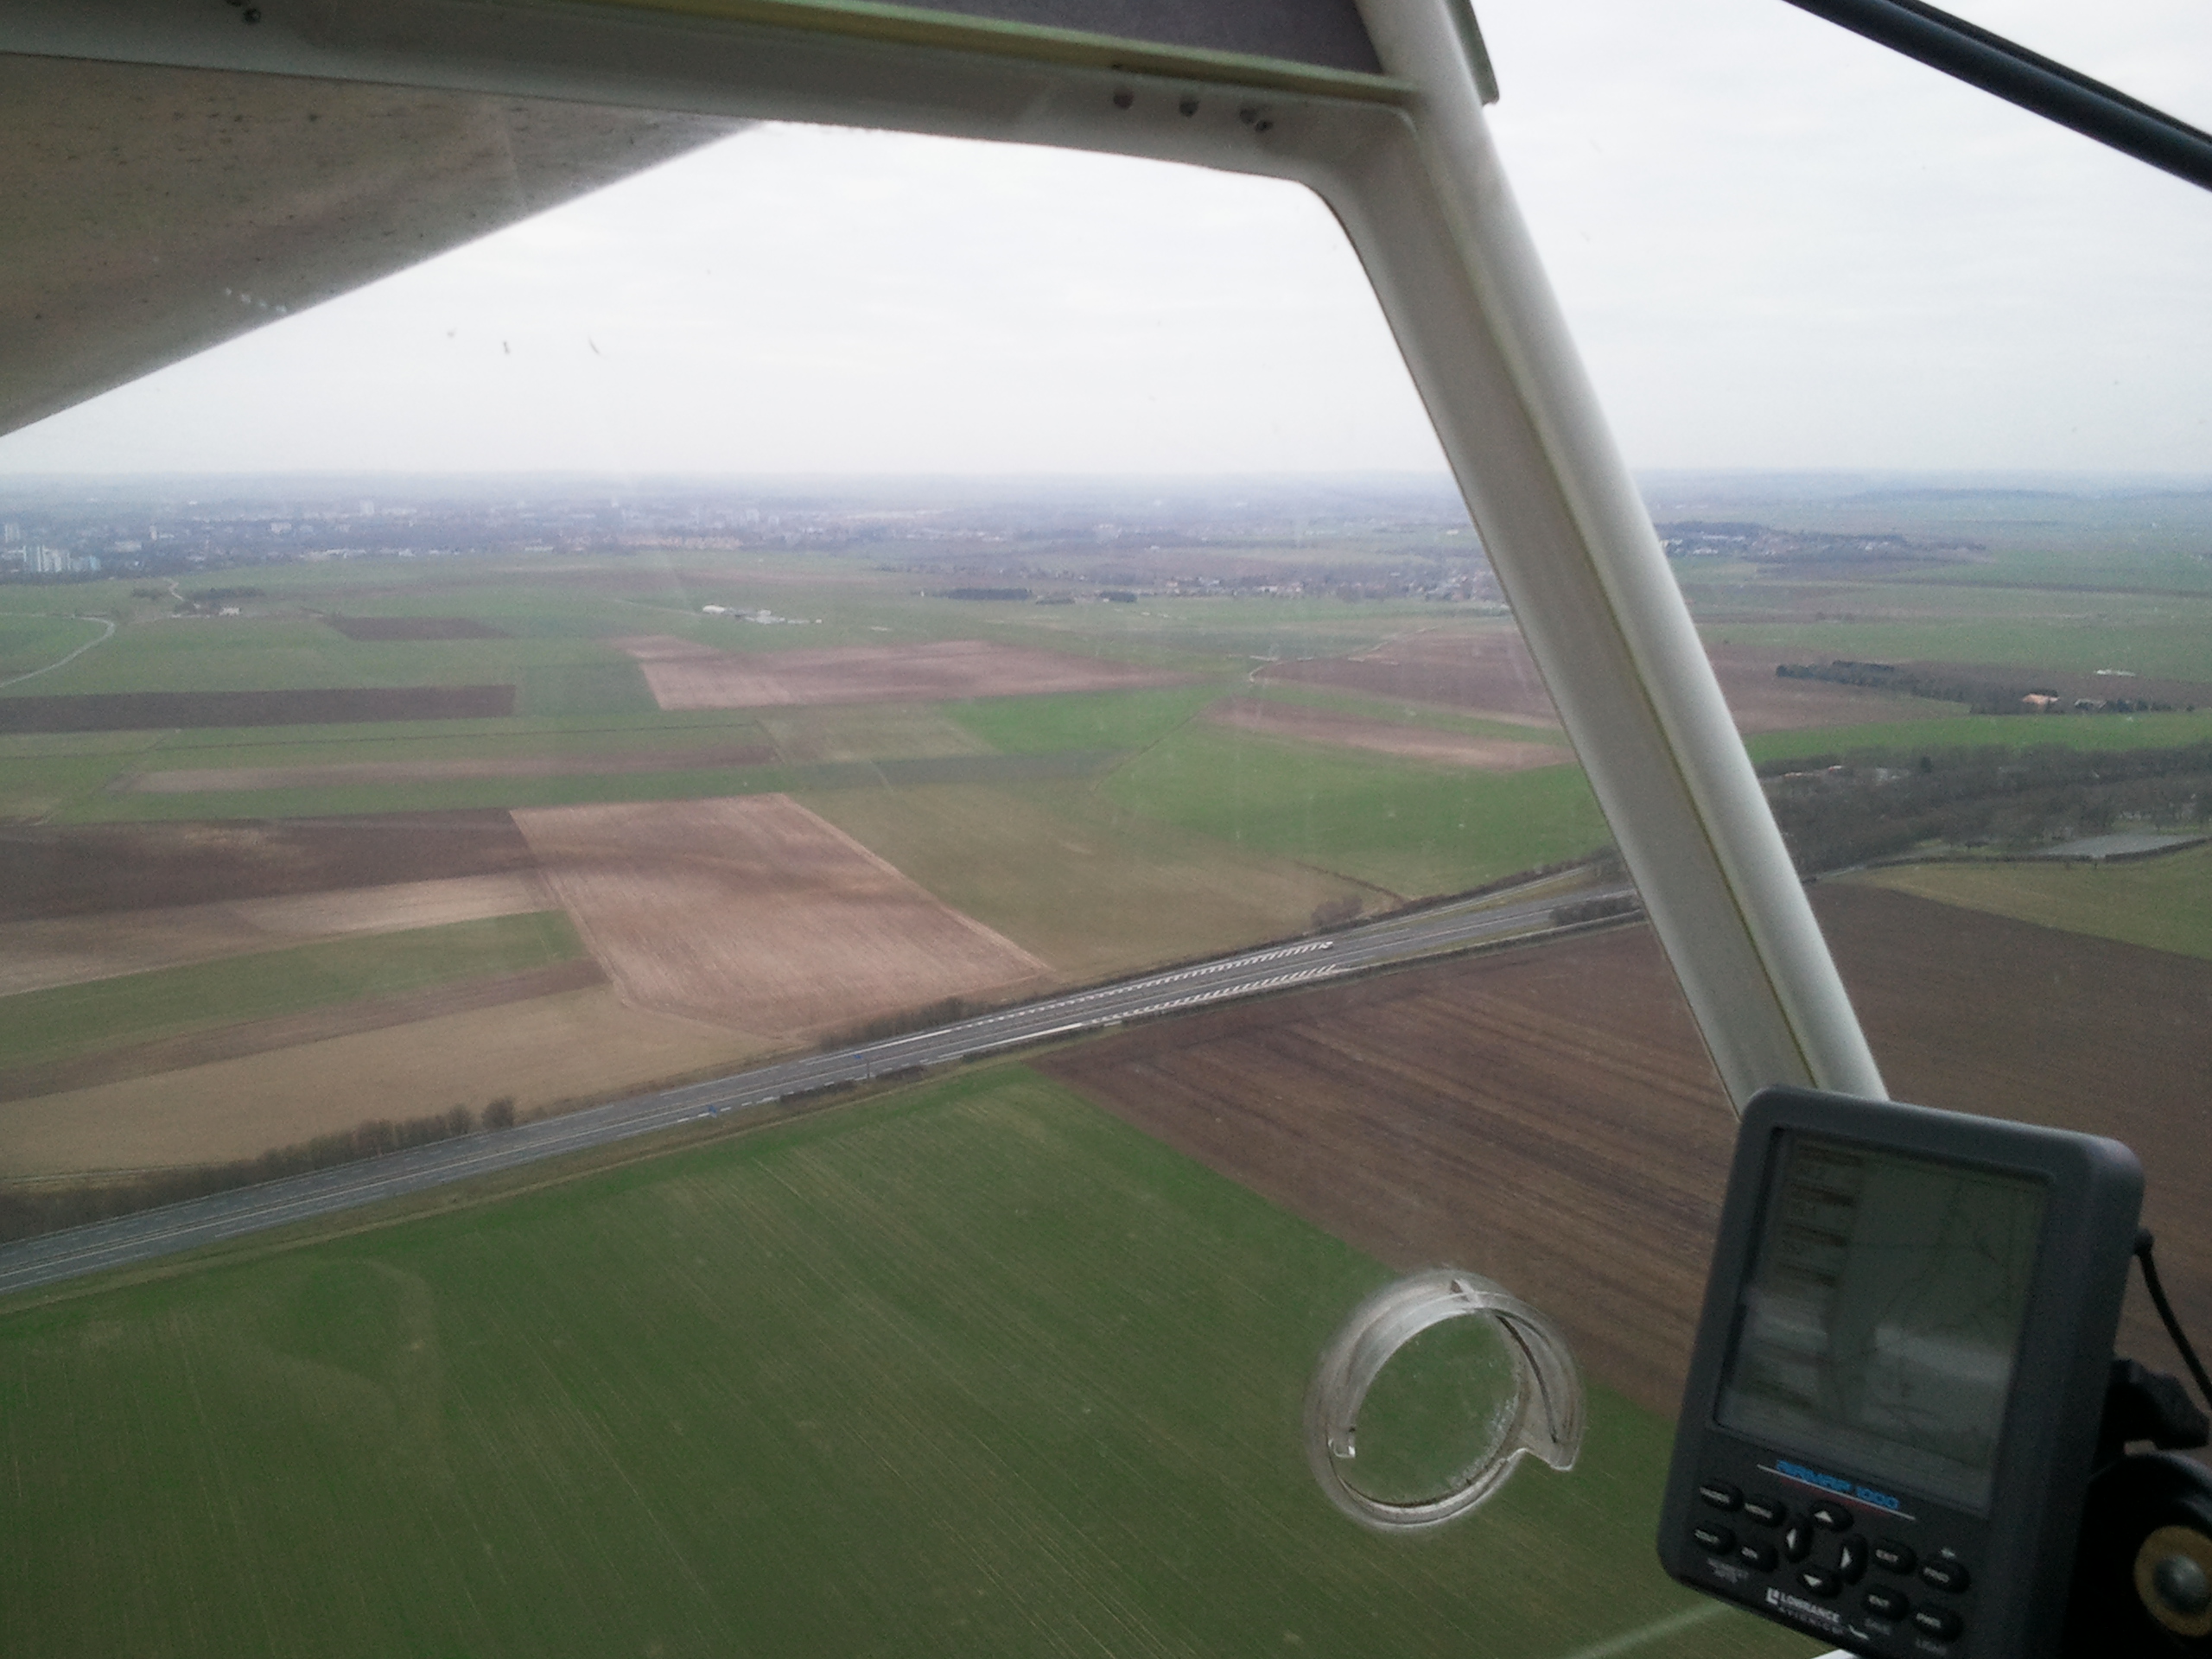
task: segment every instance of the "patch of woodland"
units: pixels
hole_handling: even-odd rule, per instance
[[[1983,672],[1942,664],[1891,664],[1840,659],[1826,664],[1778,664],[1776,676],[1878,690],[1895,694],[1967,705],[1973,714],[2046,717],[2054,714],[2124,714],[2171,711],[2196,705],[2150,694],[2150,687],[2128,687],[2124,680],[2096,688],[2098,696],[2068,683],[2080,677],[2039,676],[2030,671],[2002,669]],[[2131,695],[2104,695],[2124,688]]]
[[[465,1105],[405,1120],[378,1119],[264,1153],[252,1159],[153,1171],[116,1180],[0,1187],[0,1241],[21,1239],[296,1176],[480,1133],[512,1128],[517,1121],[516,1102],[509,1096],[493,1100],[480,1116]]]
[[[1993,747],[1929,751],[1866,752],[1764,762],[1759,767],[1770,802],[1799,873],[1811,874],[1896,856],[1925,847],[2026,850],[2124,826],[2201,826],[2212,805],[2212,742],[2164,748],[2087,751],[2053,746],[2017,749]]]

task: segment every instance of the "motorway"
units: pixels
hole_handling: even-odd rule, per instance
[[[223,1242],[373,1203],[819,1090],[1333,977],[1551,928],[1550,912],[1557,904],[1630,896],[1626,887],[1561,892],[1555,878],[1473,899],[1032,1003],[919,1032],[787,1060],[752,1071],[152,1210],[0,1246],[0,1295]]]

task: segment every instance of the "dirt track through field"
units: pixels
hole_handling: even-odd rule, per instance
[[[584,805],[518,810],[513,817],[588,944],[625,997],[638,1005],[771,1037],[798,1038],[947,998],[1009,995],[1050,982],[1050,969],[1003,937],[944,905],[858,842],[784,795],[680,802]]]
[[[362,762],[296,766],[167,769],[130,775],[110,786],[118,792],[158,794],[289,789],[320,789],[363,785],[631,774],[762,766],[775,760],[775,750],[764,743],[607,753],[413,761]]]
[[[1173,683],[1176,677],[1115,662],[977,641],[943,641],[921,645],[726,652],[668,634],[614,640],[639,662],[659,707],[665,710],[698,710],[803,705],[941,702],[979,697],[1128,689]]]
[[[1481,770],[1503,772],[1562,763],[1573,758],[1564,747],[1487,737],[1367,718],[1334,711],[1253,699],[1238,699],[1215,705],[1205,718],[1236,729],[1299,741],[1336,744],[1408,759]]]
[[[1640,1403],[1669,1414],[1676,1408],[1734,1130],[1698,1037],[1649,931],[1633,927],[1164,1023],[1065,1052],[1042,1065],[1132,1122],[1401,1268],[1448,1262],[1491,1274],[1559,1319],[1589,1369]],[[2212,1328],[2212,1147],[2202,1090],[2212,1071],[2212,964],[1954,909],[1878,889],[1822,887],[1816,901],[1894,1094],[1903,1099],[2110,1133],[2134,1146],[2152,1176],[2147,1214],[2177,1304],[2191,1328]],[[2139,1292],[2122,1335],[2124,1350],[2159,1365],[2171,1359]]]
[[[414,929],[553,908],[553,900],[533,872],[514,873],[169,908],[0,923],[0,995],[186,964],[321,939]]]

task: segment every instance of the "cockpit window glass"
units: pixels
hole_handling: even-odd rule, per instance
[[[304,301],[195,266],[194,303],[283,307],[282,321],[0,439],[0,1275],[10,1548],[30,1588],[0,1616],[23,1651],[1143,1651],[1795,1655],[1807,1644],[1675,1589],[1651,1556],[1659,1486],[1733,1128],[1718,1084],[1353,256],[1320,202],[1293,186],[1127,160],[834,130],[660,131],[660,164],[358,290],[302,264]],[[2172,183],[2068,158],[2063,197],[1868,163],[1863,102],[1831,132],[1695,29],[1646,56],[1713,78],[1631,91],[1637,12],[1570,49],[1539,7],[1486,7],[1506,160],[1894,1089],[1902,1097],[2110,1129],[2137,1144],[2183,1317],[2212,1325],[2205,1180],[2175,1103],[2207,1058],[2197,704],[2212,518],[2192,446],[2212,343],[2175,300],[2212,219]],[[1587,1414],[1466,1519],[1408,1540],[1363,1531],[1316,1484],[1302,1432],[1314,1366],[1347,1319],[1402,1274],[1461,1268],[1543,1317],[1579,1366]],[[1511,1357],[1487,1325],[1439,1323],[1374,1380],[1364,1492],[1421,1496],[1516,1428]],[[452,109],[448,201],[546,204],[536,158],[622,131]],[[1892,154],[2032,142],[1922,104],[1904,69]],[[353,175],[339,240],[399,207]],[[1785,49],[1824,67],[1828,41],[1782,8]],[[1569,120],[1611,98],[1656,126]]]

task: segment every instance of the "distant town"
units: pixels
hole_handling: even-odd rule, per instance
[[[171,579],[263,566],[355,558],[520,557],[746,549],[868,557],[925,579],[929,592],[1048,602],[1153,594],[1237,594],[1497,603],[1502,597],[1459,498],[1443,480],[1305,486],[1262,484],[838,483],[836,486],[672,481],[630,486],[601,480],[389,480],[372,486],[354,480],[240,480],[232,486],[70,482],[0,486],[0,581],[49,582],[148,576]]]

